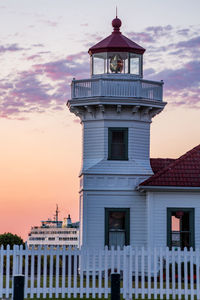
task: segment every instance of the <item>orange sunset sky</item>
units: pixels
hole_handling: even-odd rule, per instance
[[[57,203],[59,207],[61,220],[70,213],[73,221],[78,221],[79,181],[78,177],[81,163],[81,126],[78,119],[67,110],[66,103],[70,96],[70,83],[73,78],[89,78],[89,61],[88,48],[110,34],[112,30],[111,22],[115,15],[115,6],[118,5],[118,14],[122,22],[121,32],[146,49],[144,56],[144,78],[155,80],[164,80],[164,100],[168,102],[163,112],[154,118],[151,129],[151,157],[169,157],[176,158],[200,143],[200,23],[199,18],[200,4],[199,0],[179,0],[173,1],[147,0],[140,3],[130,0],[107,0],[64,1],[42,0],[19,1],[2,0],[0,4],[0,56],[1,60],[0,79],[0,171],[0,233],[11,232],[20,235],[26,240],[28,232],[33,225],[39,225],[40,221],[53,216]]]

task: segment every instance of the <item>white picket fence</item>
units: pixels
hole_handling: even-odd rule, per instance
[[[77,297],[107,298],[110,293],[110,275],[115,272],[120,273],[121,281],[121,286],[120,290],[124,299],[141,298],[179,299],[196,299],[200,299],[200,249],[182,251],[179,249],[158,248],[150,249],[125,247],[122,251],[121,248],[108,250],[106,246],[104,250],[98,249],[83,249],[49,248],[45,247],[36,249],[25,249],[16,245],[12,251],[9,246],[5,249],[1,246],[0,253],[0,298],[12,296],[13,275],[23,274],[25,277],[25,298],[42,297],[56,298]]]

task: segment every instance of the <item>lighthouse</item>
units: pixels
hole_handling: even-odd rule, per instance
[[[141,193],[137,188],[139,184],[148,178],[153,174],[150,163],[149,151],[150,141],[150,125],[153,117],[162,111],[166,103],[163,100],[163,82],[151,81],[143,79],[143,57],[145,49],[122,34],[120,30],[122,23],[117,16],[112,22],[113,31],[110,35],[89,49],[91,77],[87,79],[73,79],[72,84],[71,98],[67,104],[70,111],[80,118],[82,129],[82,164],[80,174],[80,202],[79,206],[80,214],[80,246],[102,248],[106,246],[123,247],[124,245],[147,246],[147,201],[145,193]]]

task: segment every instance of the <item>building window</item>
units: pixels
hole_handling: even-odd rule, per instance
[[[118,128],[114,127],[116,128],[108,128],[108,159],[111,160],[128,160],[128,128]]]
[[[194,208],[168,208],[167,211],[167,243],[168,247],[172,248],[173,247],[179,247],[182,249],[185,247],[189,249],[191,247],[195,248],[194,233]]]
[[[118,246],[122,247],[130,244],[130,212],[129,208],[105,208],[105,245],[109,246],[109,249],[112,245],[116,248]]]

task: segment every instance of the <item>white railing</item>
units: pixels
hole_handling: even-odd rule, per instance
[[[124,299],[140,298],[157,299],[182,299],[183,295],[185,299],[200,299],[200,250],[185,249],[182,252],[180,249],[169,251],[169,248],[158,248],[150,249],[126,247],[122,250],[94,249],[70,249],[52,248],[24,249],[21,247],[15,246],[13,250],[1,248],[0,253],[0,298],[12,296],[12,281],[13,275],[22,274],[25,276],[25,298],[42,297],[54,298],[78,297],[107,298],[110,293],[110,274],[116,272],[121,274],[121,286],[120,290]]]
[[[163,87],[163,82],[159,82],[151,81],[140,79],[126,79],[104,78],[91,78],[93,79],[81,80],[72,80],[72,89],[71,91],[72,99],[76,99],[90,97],[105,97],[103,96],[112,97],[141,98],[144,99],[162,101]]]

